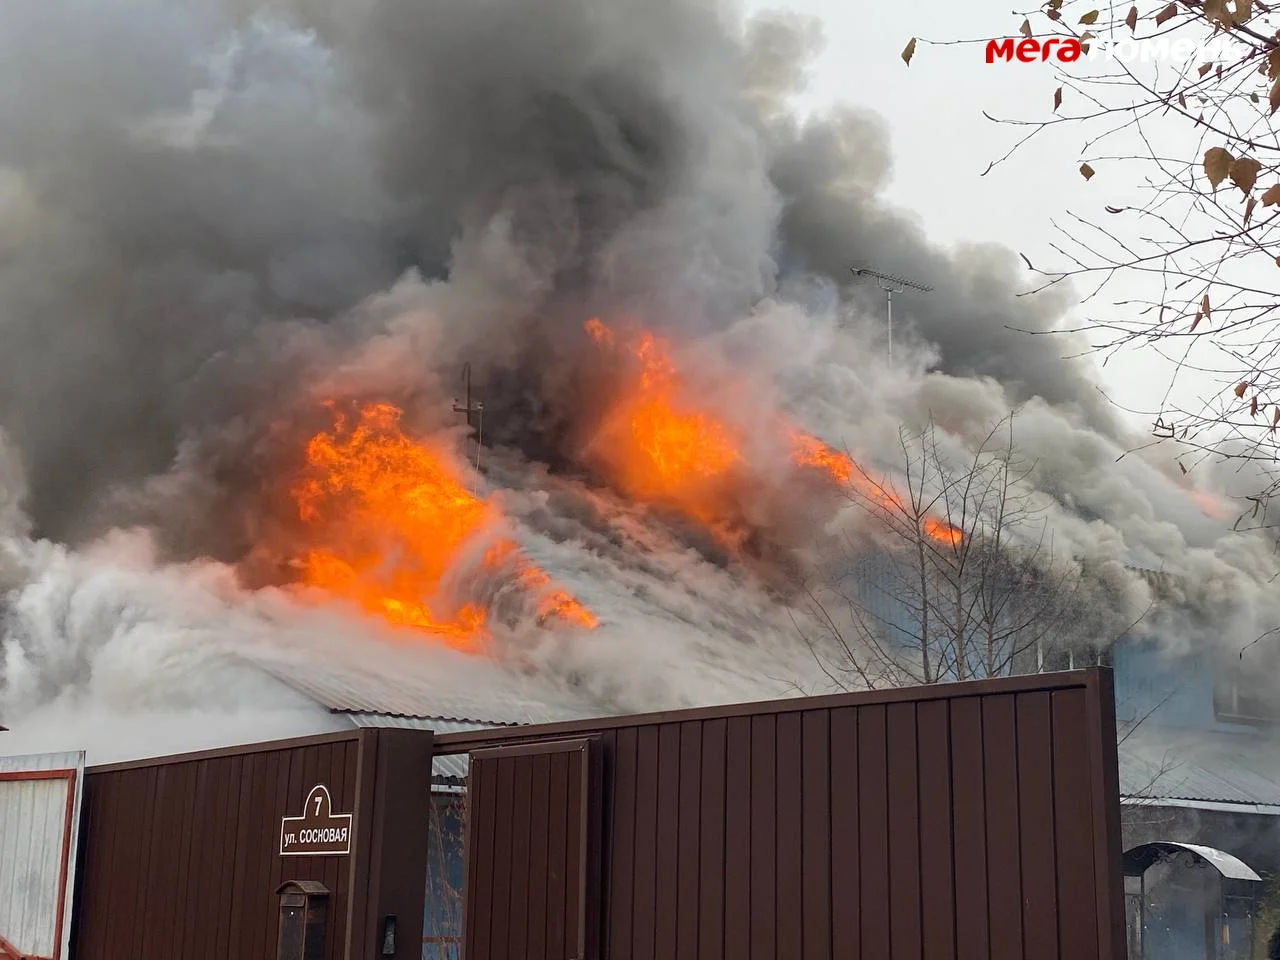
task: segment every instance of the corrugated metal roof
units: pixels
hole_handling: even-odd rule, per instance
[[[1280,754],[1273,739],[1259,734],[1192,731],[1153,726],[1143,723],[1124,739],[1119,746],[1121,792],[1123,796],[1264,805],[1280,805]]]
[[[406,671],[392,675],[353,663],[333,662],[321,658],[283,662],[255,658],[254,663],[277,679],[334,712],[418,718],[436,717],[498,725],[552,722],[575,719],[588,719],[600,713],[563,695],[557,699],[531,684],[527,688],[505,671],[495,670],[478,676],[473,692],[455,678],[431,676],[428,663],[416,672]]]
[[[60,770],[74,771],[74,781],[64,777],[0,779],[0,938],[24,956],[65,957],[68,949],[72,906],[72,866],[75,862],[80,810],[80,792],[83,781],[84,752],[76,752],[0,758],[0,774],[22,774]]]
[[[519,724],[462,720],[444,717],[408,717],[396,715],[369,713],[348,713],[348,718],[358,727],[386,727],[404,729],[430,730],[438,734],[450,734],[514,726]]]

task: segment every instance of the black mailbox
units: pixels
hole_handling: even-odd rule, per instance
[[[321,882],[306,880],[284,882],[276,891],[280,899],[280,921],[277,960],[322,960],[324,953],[324,937],[329,891]]]

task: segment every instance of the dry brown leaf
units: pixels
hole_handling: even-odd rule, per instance
[[[1190,332],[1194,332],[1203,318],[1204,317],[1203,313],[1198,311],[1195,316],[1193,323],[1190,329]]]
[[[1203,0],[1203,8],[1205,16],[1217,26],[1228,30],[1233,24],[1233,18],[1227,7],[1226,0]]]
[[[1055,21],[1060,20],[1061,16],[1057,9],[1052,8],[1047,10],[1045,14],[1050,20]]]
[[[1125,23],[1133,33],[1136,29],[1138,15],[1138,11],[1135,5],[1130,8],[1125,20]]]
[[[1236,23],[1243,24],[1248,22],[1252,17],[1252,0],[1236,0],[1234,18]]]
[[[1186,102],[1184,94],[1179,93],[1178,98],[1179,104],[1181,108],[1186,109]]]
[[[1234,158],[1227,150],[1221,147],[1213,147],[1206,151],[1203,161],[1204,171],[1215,191],[1219,185],[1228,175]]]
[[[1237,398],[1242,398],[1248,386],[1248,382],[1241,382],[1234,388],[1234,392]]]
[[[1198,75],[1202,78],[1213,69],[1213,64],[1209,63],[1204,63],[1198,69]]]
[[[1162,25],[1170,19],[1174,17],[1178,12],[1176,3],[1170,2],[1167,6],[1160,11],[1154,18],[1157,25]]]
[[[1265,74],[1270,79],[1274,79],[1280,75],[1280,47],[1272,49],[1267,56],[1265,66]]]
[[[1025,19],[1019,29],[1019,31],[1025,38],[1032,38],[1032,29],[1028,19]]]
[[[1054,97],[1054,105],[1053,109],[1055,113],[1060,106],[1062,101],[1062,87],[1060,87],[1055,90]]]
[[[1082,16],[1079,21],[1080,24],[1088,25],[1092,25],[1097,21],[1099,14],[1099,10],[1092,10]],[[1214,2],[1214,0],[1209,0],[1209,2]]]
[[[1256,182],[1257,175],[1261,169],[1261,164],[1256,160],[1250,157],[1240,157],[1233,161],[1230,166],[1229,175],[1233,183],[1242,190],[1245,195],[1249,194]]]
[[[1264,191],[1261,196],[1261,201],[1264,207],[1280,204],[1280,184],[1276,184]]]
[[[1274,81],[1269,93],[1270,114],[1273,115],[1280,106],[1280,76]]]
[[[1246,226],[1249,224],[1252,213],[1256,205],[1257,201],[1254,197],[1249,197],[1246,203],[1243,221]]]
[[[1251,399],[1250,408],[1250,415],[1256,417],[1258,409],[1258,399],[1256,395]]]
[[[916,38],[912,37],[906,46],[901,55],[906,65],[909,65],[914,54],[916,46]]]
[[[1079,169],[1081,174],[1087,181],[1092,178],[1095,172],[1093,168],[1088,163],[1083,163]]]
[[[1200,308],[1206,319],[1210,319],[1211,314],[1209,298],[1207,291],[1202,297]]]

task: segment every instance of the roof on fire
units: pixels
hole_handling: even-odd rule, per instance
[[[1122,797],[1143,802],[1180,801],[1180,805],[1228,804],[1252,808],[1267,807],[1263,812],[1280,814],[1280,756],[1275,749],[1274,739],[1262,732],[1237,733],[1190,731],[1142,723],[1123,736],[1119,748],[1119,768]]]

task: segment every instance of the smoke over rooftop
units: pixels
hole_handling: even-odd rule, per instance
[[[549,0],[545,2],[146,0],[123,7],[72,0],[11,0],[0,29],[0,384],[0,585],[8,584],[0,715],[12,726],[55,702],[124,709],[149,684],[166,689],[164,708],[224,706],[233,688],[264,708],[279,704],[278,691],[208,667],[298,635],[286,589],[297,579],[295,483],[311,436],[329,427],[324,401],[394,403],[413,435],[450,438],[460,476],[495,513],[493,544],[509,542],[602,621],[593,635],[525,635],[499,587],[482,596],[548,690],[567,682],[603,710],[749,698],[822,683],[768,567],[806,563],[840,511],[815,494],[813,512],[796,510],[768,428],[778,418],[875,460],[891,455],[898,427],[935,417],[957,451],[976,442],[1011,405],[1023,404],[1021,436],[1064,551],[1187,573],[1205,610],[1229,612],[1241,636],[1268,619],[1259,592],[1270,564],[1262,541],[1223,535],[1167,470],[1118,456],[1129,444],[1063,337],[1030,337],[1009,328],[1052,330],[1066,305],[1059,295],[1020,299],[1016,257],[1001,249],[940,250],[913,219],[877,199],[892,169],[882,121],[848,111],[797,121],[786,108],[822,38],[814,24],[782,16],[747,22],[733,5],[692,0]],[[583,329],[596,316],[624,336],[641,328],[668,343],[685,389],[724,415],[753,481],[733,488],[735,528],[723,537],[655,518],[600,442],[624,367]],[[849,264],[907,273],[936,291],[894,303],[911,346],[891,367],[882,355],[878,292],[847,285]],[[488,489],[468,467],[452,410],[463,362],[483,389]],[[382,627],[333,615],[318,632],[372,645]],[[428,647],[420,669],[448,676],[458,662]],[[756,566],[733,559],[744,541]]]

